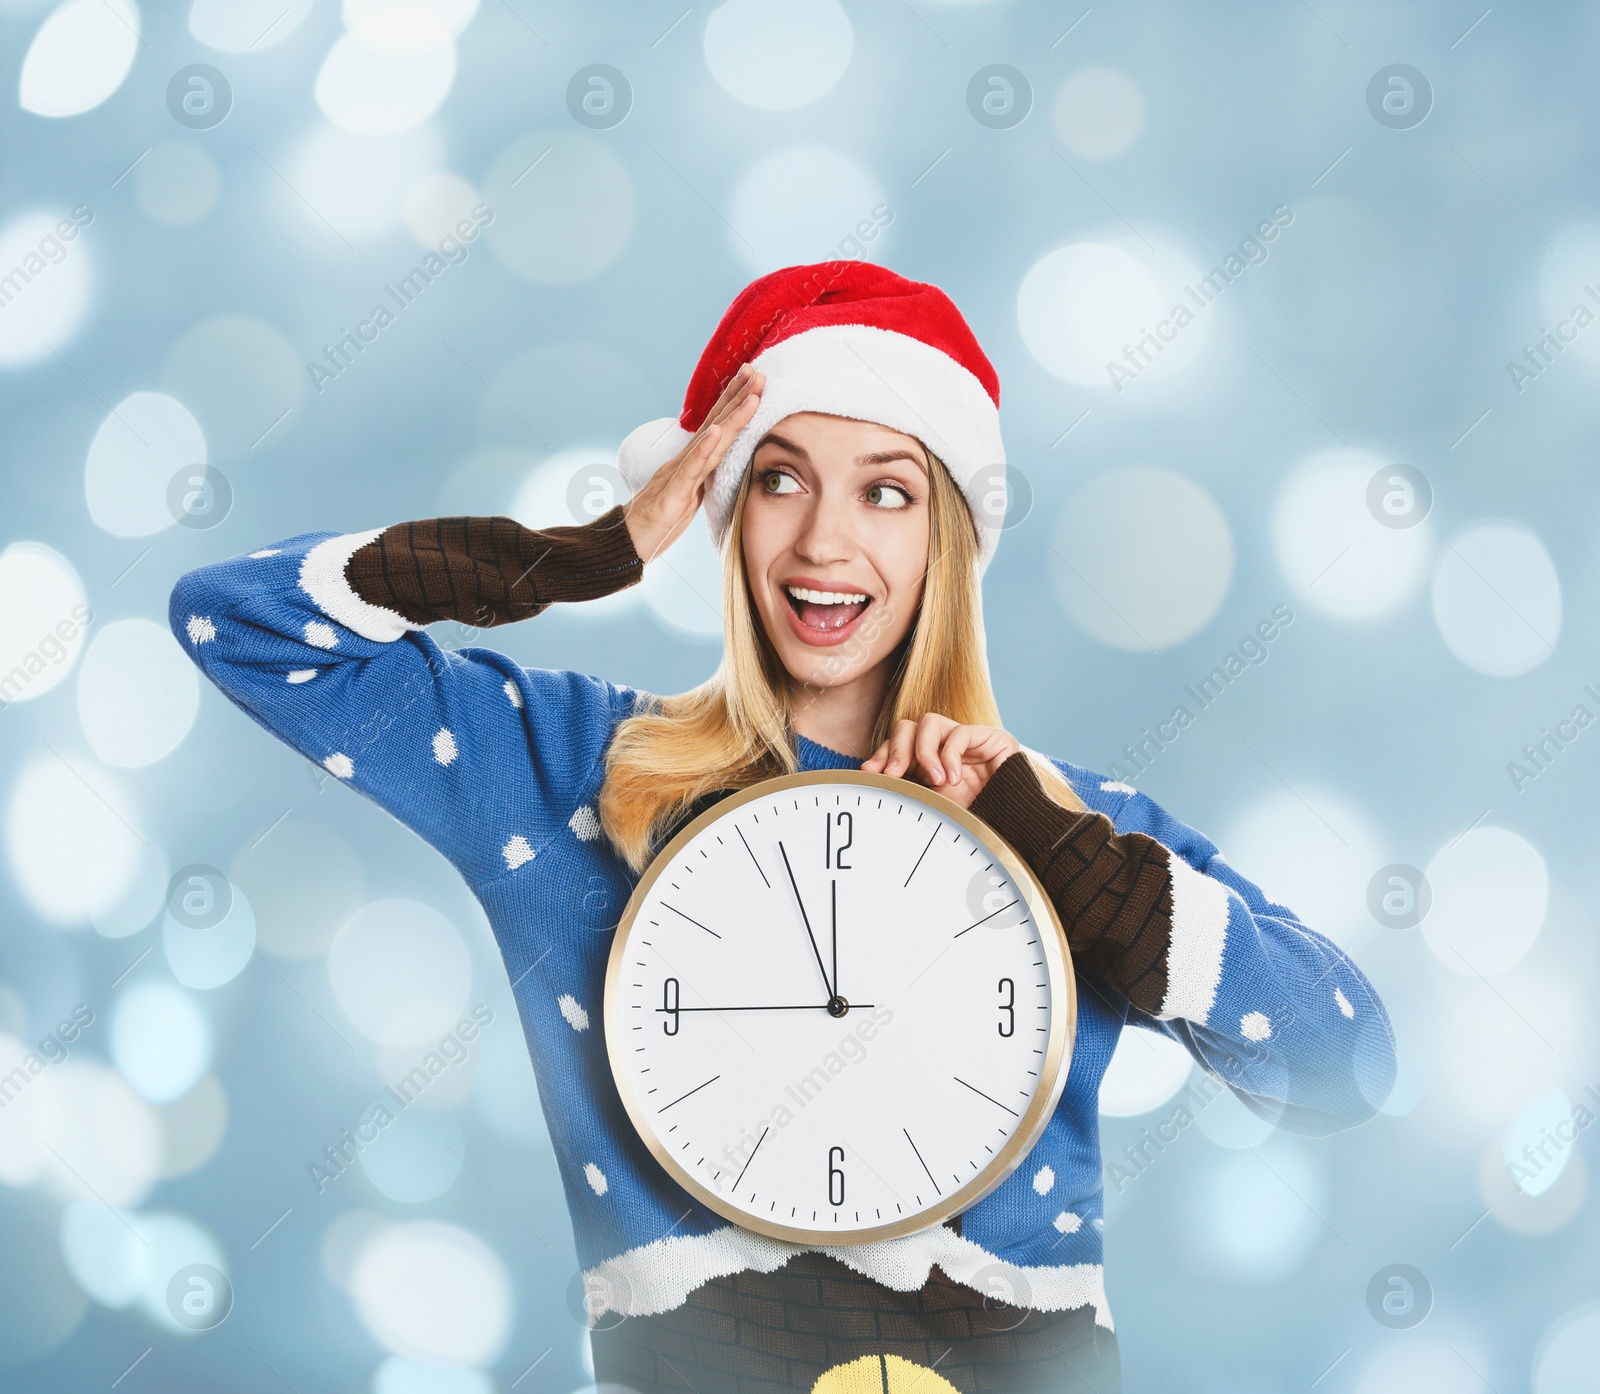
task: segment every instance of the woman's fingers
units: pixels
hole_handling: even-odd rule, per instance
[[[926,713],[917,727],[914,745],[917,762],[931,785],[937,786],[946,782],[947,778],[952,782],[959,774],[948,774],[940,758],[940,747],[946,735],[956,724],[949,718],[937,713]]]

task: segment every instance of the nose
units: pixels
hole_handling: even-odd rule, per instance
[[[808,561],[819,564],[847,560],[858,550],[850,520],[849,499],[825,488],[816,492],[795,545],[796,553]]]

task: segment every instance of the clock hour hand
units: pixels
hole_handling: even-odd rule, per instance
[[[831,1003],[837,996],[831,983],[807,915],[784,845],[780,839],[778,845],[811,946],[822,978],[823,984]]]

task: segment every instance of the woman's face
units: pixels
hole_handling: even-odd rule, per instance
[[[919,441],[881,425],[807,411],[785,417],[765,435],[754,451],[742,522],[743,554],[751,595],[766,633],[792,679],[819,689],[841,686],[876,668],[909,633],[922,595],[929,551],[929,457]]]

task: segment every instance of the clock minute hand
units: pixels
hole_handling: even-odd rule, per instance
[[[836,996],[821,955],[792,870],[784,845],[780,839],[778,845],[806,930],[824,985],[830,1000]]]

